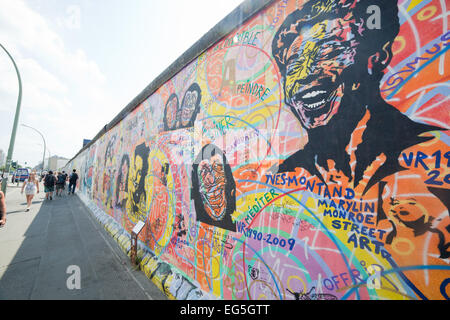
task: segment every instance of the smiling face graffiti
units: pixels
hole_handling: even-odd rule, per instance
[[[201,98],[201,91],[200,86],[196,83],[192,83],[186,91],[180,106],[178,97],[176,93],[172,93],[167,100],[165,107],[164,116],[164,123],[163,123],[165,131],[174,130],[181,128],[185,128],[192,127],[199,111]]]
[[[309,130],[328,125],[336,114],[342,112],[344,102],[347,104],[352,95],[361,87],[361,91],[367,89],[374,91],[378,86],[384,70],[392,58],[391,47],[393,40],[398,32],[397,8],[395,2],[384,2],[380,7],[383,20],[382,29],[368,29],[367,22],[369,15],[366,10],[374,1],[364,0],[319,0],[306,2],[302,8],[291,13],[285,20],[272,41],[272,53],[283,77],[283,86],[286,103],[305,129]]]
[[[200,183],[200,192],[204,205],[206,211],[211,218],[217,221],[222,220],[225,213],[227,201],[225,197],[225,189],[226,181],[223,162],[220,156],[217,154],[210,159],[201,161],[198,168],[198,176]]]
[[[177,95],[176,94],[172,94],[169,98],[166,104],[165,115],[165,129],[167,130],[171,130],[176,129],[177,123],[177,116],[178,108],[179,104]]]
[[[202,148],[193,165],[192,176],[192,184],[191,197],[194,201],[198,221],[232,231],[236,231],[236,223],[232,221],[231,216],[234,212],[236,208],[236,187],[230,166],[227,162],[226,158],[222,151],[215,145],[209,144]]]
[[[366,185],[364,193],[384,177],[402,169],[398,162],[400,151],[420,142],[423,138],[418,134],[439,128],[415,123],[386,102],[380,92],[380,82],[393,56],[392,45],[399,31],[400,25],[398,15],[397,0],[377,2],[381,22],[379,28],[369,28],[368,23],[371,17],[368,8],[374,4],[374,0],[313,0],[304,2],[303,7],[290,13],[279,28],[272,42],[272,53],[281,74],[285,101],[308,134],[308,141],[304,146],[281,163],[277,172],[289,172],[301,167],[325,182],[325,178],[320,171],[336,170],[346,176],[355,188],[363,178],[365,171],[380,154],[385,154],[386,160],[377,170]],[[360,142],[354,151],[349,152],[348,146],[360,121],[364,127]],[[391,137],[397,134],[396,129],[401,126],[404,139],[391,142]],[[351,156],[356,158],[355,168],[351,166]],[[333,169],[329,167],[329,160],[333,161]]]
[[[180,121],[182,126],[188,126],[191,121],[192,118],[196,108],[196,106],[198,99],[198,92],[196,91],[188,91],[185,96],[181,110],[181,114]]]
[[[350,15],[344,18],[327,19],[302,28],[301,34],[293,43],[289,49],[284,87],[286,102],[305,128],[310,129],[327,124],[334,114],[338,112],[344,92],[344,81],[341,77],[345,69],[354,63],[358,43],[351,31],[350,23],[354,17]]]
[[[183,128],[190,127],[194,125],[195,118],[199,111],[199,107],[201,99],[201,91],[200,87],[197,83],[193,83],[187,90],[183,98],[181,105],[179,117],[179,126]]]

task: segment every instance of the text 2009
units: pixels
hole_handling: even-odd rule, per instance
[[[280,246],[280,247],[284,248],[288,245],[289,246],[289,250],[292,251],[294,247],[295,243],[295,239],[292,238],[287,240],[285,238],[274,236],[276,235],[269,234],[263,235],[262,233],[252,229],[248,229],[243,233],[249,238],[253,237],[255,240],[264,241],[269,244],[276,245]]]

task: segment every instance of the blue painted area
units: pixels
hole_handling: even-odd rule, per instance
[[[351,275],[351,269],[348,262],[346,255],[343,252],[340,245],[338,244],[338,240],[314,213],[305,205],[296,198],[289,194],[285,195],[289,197],[299,204],[317,221],[329,238],[335,245],[341,256],[347,268],[347,270]],[[268,186],[282,193],[285,191],[276,187],[262,182],[250,180],[238,180],[238,182],[248,182],[255,183]],[[357,290],[357,297],[359,300],[359,293]],[[354,281],[353,284],[355,284]]]
[[[447,47],[436,54],[426,62],[413,72],[405,79],[402,82],[387,98],[390,99],[416,74],[418,73],[432,63],[432,62],[445,53],[450,49],[450,46],[447,46]]]

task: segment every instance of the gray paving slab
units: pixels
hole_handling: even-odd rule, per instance
[[[0,229],[0,300],[35,300],[39,299],[58,300],[106,300],[167,300],[166,296],[140,271],[135,269],[131,264],[128,257],[122,252],[118,245],[106,232],[76,195],[65,195],[61,197],[53,197],[53,200],[44,200],[44,194],[40,193],[35,196],[30,212],[26,212],[25,196],[20,193],[20,187],[9,184],[6,195],[7,211],[7,225]],[[66,282],[74,273],[68,273],[68,266],[78,266],[80,271],[80,289],[69,289]]]

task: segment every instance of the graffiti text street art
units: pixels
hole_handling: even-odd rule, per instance
[[[278,0],[270,3],[218,41],[157,89],[122,120],[73,159],[65,170],[78,169],[81,194],[106,214],[123,246],[127,248],[130,230],[141,220],[145,224],[138,241],[147,251],[144,270],[153,279],[162,279],[161,289],[172,298],[214,297],[220,299],[357,300],[382,299],[403,300],[450,299],[450,129],[448,5],[438,0]]]

